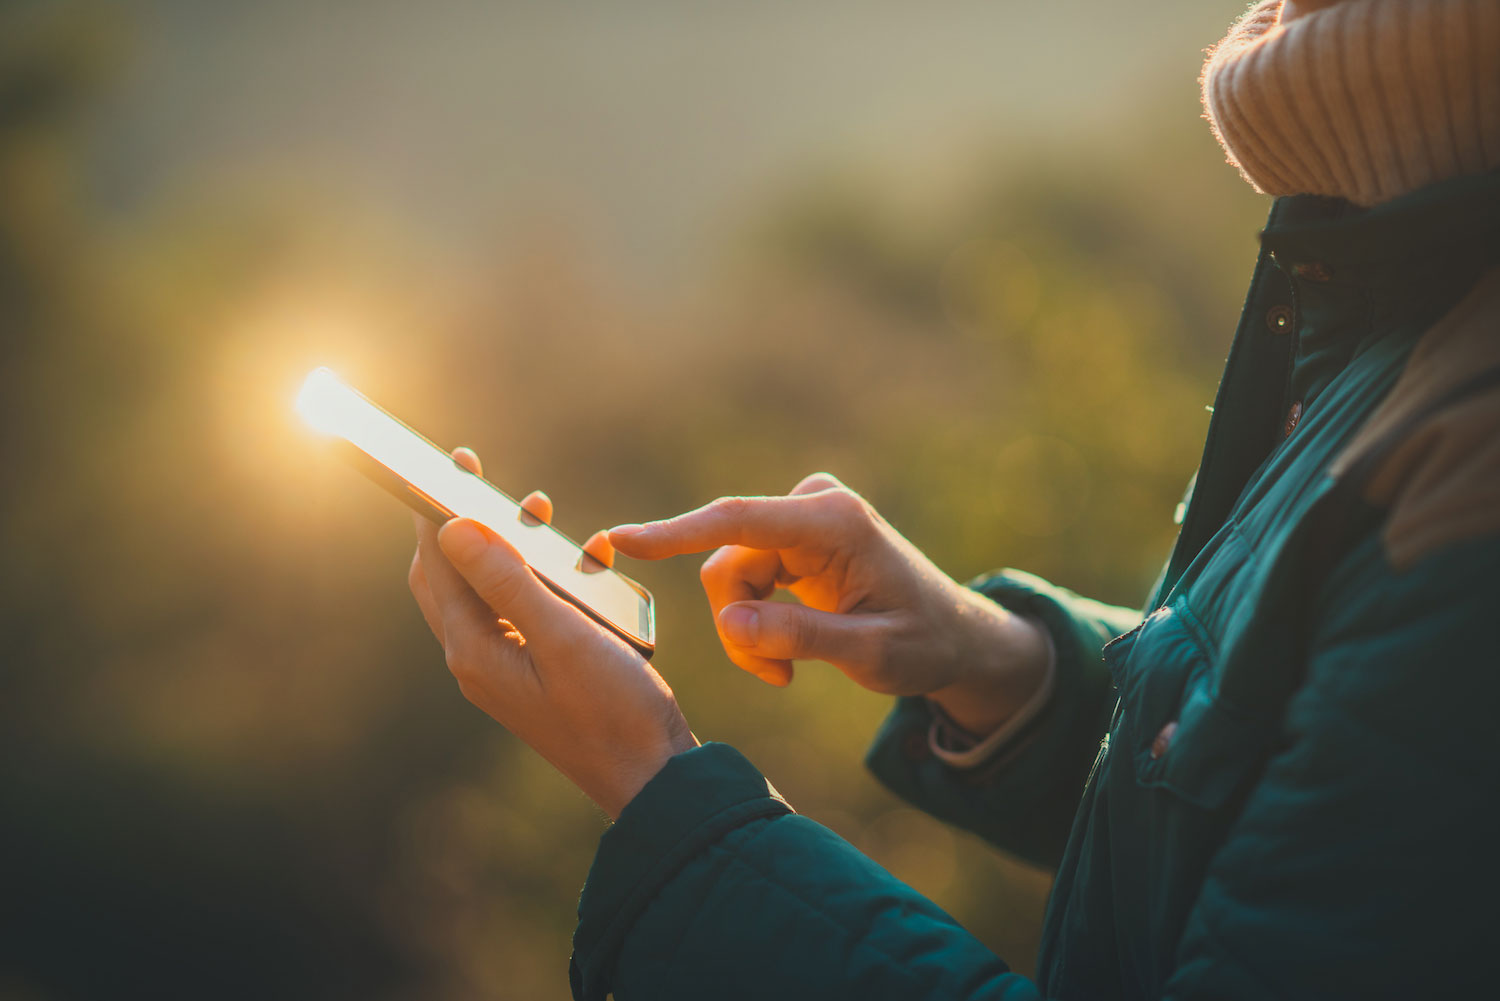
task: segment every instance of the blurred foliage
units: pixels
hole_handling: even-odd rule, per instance
[[[833,470],[957,578],[1010,563],[1111,601],[1136,603],[1175,533],[1169,515],[1194,466],[1262,206],[1223,165],[1187,94],[1084,146],[998,153],[940,199],[909,197],[857,163],[792,182],[749,214],[698,297],[678,304],[640,303],[563,232],[512,233],[481,265],[432,255],[340,192],[233,183],[181,193],[122,215],[96,211],[80,179],[102,83],[129,48],[88,18],[41,23],[0,58],[0,438],[5,475],[0,784],[5,802],[0,998],[562,998],[573,906],[603,820],[565,781],[460,698],[403,585],[411,538],[401,509],[317,451],[287,418],[300,373],[325,361],[439,441],[475,445],[494,479],[515,493],[547,487],[568,533],[677,512],[722,494],[782,492],[813,469]],[[739,745],[798,806],[934,897],[1019,969],[1031,963],[1048,878],[900,805],[859,770],[858,757],[887,704],[814,663],[778,692],[731,668],[715,646],[691,560],[629,568],[658,594],[661,640],[657,659],[699,735]]]

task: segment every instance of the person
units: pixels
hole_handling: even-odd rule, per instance
[[[575,998],[653,998],[1411,998],[1495,996],[1488,954],[1500,889],[1500,748],[1493,715],[1500,693],[1493,625],[1500,598],[1500,5],[1491,0],[1268,0],[1251,8],[1210,53],[1201,81],[1207,113],[1233,164],[1274,200],[1178,539],[1143,613],[1096,603],[1022,572],[1002,571],[959,586],[831,475],[813,474],[784,496],[725,498],[678,517],[609,532],[618,551],[643,560],[713,550],[701,574],[724,648],[733,663],[775,686],[788,684],[797,658],[825,659],[861,686],[897,697],[866,761],[879,778],[913,805],[1056,871],[1034,980],[1019,975],[934,905],[784,801],[761,773],[730,746],[697,742],[665,683],[635,651],[547,591],[506,542],[473,521],[420,527],[409,583],[466,696],[537,750],[611,815],[580,900],[570,981]],[[766,601],[775,588],[788,588],[801,604]]]

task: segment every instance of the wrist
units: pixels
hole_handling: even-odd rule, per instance
[[[600,795],[591,797],[612,821],[617,820],[624,809],[666,765],[671,758],[683,752],[700,746],[700,742],[688,728],[686,722],[679,717],[681,725],[650,750],[621,762],[608,785],[607,790]]]
[[[959,616],[958,651],[952,681],[925,696],[942,709],[949,719],[976,737],[982,738],[1001,728],[1040,694],[1050,674],[1054,655],[1050,636],[1041,624],[1006,609],[987,598],[966,590],[967,598]]]

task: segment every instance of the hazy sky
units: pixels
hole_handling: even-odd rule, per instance
[[[857,157],[894,166],[997,138],[1027,144],[1046,132],[1065,137],[1126,112],[1167,85],[1192,89],[1201,54],[1243,6],[1234,0],[1164,0],[1151,4],[1096,0],[898,2],[894,0],[580,0],[531,3],[442,0],[369,2],[142,0],[127,7],[136,34],[134,62],[108,103],[95,159],[102,192],[117,205],[254,178],[309,179],[377,203],[395,219],[445,244],[462,245],[539,215],[569,216],[628,271],[657,276],[676,274],[746,203],[811,165]]]

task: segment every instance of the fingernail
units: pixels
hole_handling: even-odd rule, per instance
[[[481,528],[473,522],[465,519],[452,519],[439,530],[439,543],[445,554],[454,560],[467,562],[473,560],[487,547],[488,542]]]
[[[635,524],[631,523],[617,526],[609,530],[610,535],[616,534],[626,536],[631,536],[639,534],[645,531],[645,526],[641,524]]]
[[[752,647],[758,642],[759,622],[759,614],[752,608],[741,606],[730,606],[724,610],[720,618],[720,622],[726,636],[738,646]]]

